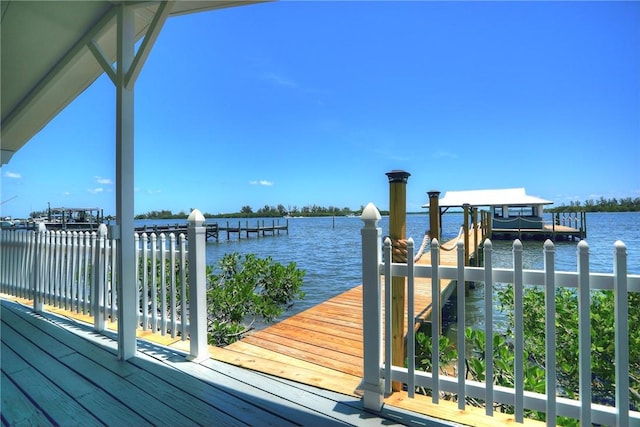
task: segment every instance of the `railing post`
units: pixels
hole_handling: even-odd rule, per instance
[[[380,378],[380,370],[382,363],[382,328],[381,299],[381,287],[379,267],[381,256],[381,228],[376,226],[381,218],[378,209],[370,202],[362,212],[361,218],[364,223],[361,233],[362,239],[362,272],[363,294],[363,369],[364,375],[361,387],[364,392],[363,398],[364,408],[379,411],[382,407],[384,394],[382,382]]]
[[[94,256],[92,272],[93,276],[91,291],[91,301],[94,320],[94,329],[97,331],[104,331],[106,328],[106,318],[105,314],[106,308],[105,293],[104,289],[105,285],[106,258],[105,253],[106,249],[107,227],[104,223],[99,225],[97,235],[92,234],[92,239]]]
[[[203,226],[205,219],[200,210],[194,209],[188,217],[188,249],[189,271],[189,305],[190,337],[190,353],[188,359],[194,361],[202,360],[208,357],[207,305],[206,296],[206,228]]]

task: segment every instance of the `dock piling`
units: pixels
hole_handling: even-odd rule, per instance
[[[394,170],[386,174],[389,180],[390,188],[390,201],[389,234],[394,246],[393,255],[393,262],[407,262],[398,253],[400,241],[404,241],[406,237],[406,186],[410,173],[399,170]],[[405,277],[392,277],[392,319],[393,325],[392,364],[396,366],[404,366],[405,353],[404,340],[404,333],[405,321],[404,317],[405,295]],[[391,388],[395,391],[400,391],[402,388],[402,383],[394,381]],[[413,257],[413,254],[407,254],[407,256]]]

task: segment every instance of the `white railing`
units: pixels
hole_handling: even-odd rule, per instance
[[[431,244],[431,265],[414,265],[413,256],[407,256],[407,264],[391,262],[391,241],[381,242],[381,229],[376,226],[381,216],[373,204],[368,204],[362,215],[364,226],[362,232],[364,351],[364,405],[369,409],[380,410],[384,395],[391,393],[391,381],[398,381],[407,385],[408,397],[413,398],[416,387],[430,388],[433,403],[439,403],[441,391],[457,395],[458,409],[465,409],[466,397],[484,400],[486,415],[493,416],[493,404],[512,405],[516,422],[523,422],[525,409],[544,412],[549,425],[555,425],[556,415],[578,419],[582,425],[600,424],[621,426],[640,425],[640,412],[630,410],[628,318],[628,292],[640,292],[640,276],[627,274],[626,248],[622,242],[616,242],[613,274],[589,273],[589,250],[585,240],[577,245],[578,272],[556,272],[554,265],[554,247],[551,241],[544,242],[544,270],[524,270],[522,262],[522,244],[517,239],[513,245],[513,268],[493,268],[490,239],[484,243],[484,267],[464,267],[464,243],[459,239],[457,246],[457,266],[439,266],[439,243],[434,239]],[[512,283],[514,291],[514,388],[466,379],[465,356],[458,357],[457,376],[440,375],[439,333],[432,333],[432,372],[418,371],[415,365],[415,342],[413,288],[417,277],[431,279],[431,283],[438,283],[442,280],[457,281],[457,353],[465,355],[465,282],[485,282],[485,337],[493,337],[493,291],[495,283]],[[545,375],[547,394],[524,391],[523,290],[525,285],[536,285],[545,290],[545,318],[546,354],[545,364],[547,372],[556,372],[556,321],[555,290],[564,287],[577,289],[579,310],[579,401],[557,396],[556,375]],[[590,290],[613,290],[615,297],[615,373],[616,382],[615,407],[592,403],[591,365]],[[383,298],[387,307],[391,307],[391,278],[395,277],[407,277],[408,302],[407,367],[400,367],[384,362],[392,360],[391,334],[393,330],[391,310],[387,310],[383,318]],[[487,339],[485,348],[486,378],[494,378],[492,339]],[[432,314],[441,311],[439,286],[432,286]],[[439,315],[431,315],[432,331],[440,331]],[[408,239],[408,253],[413,254],[414,242]],[[385,283],[383,296],[381,279],[383,275]]]
[[[97,232],[48,231],[44,229],[33,231],[0,230],[0,292],[34,301],[34,310],[41,310],[46,305],[92,316],[96,330],[105,330],[107,320],[118,321],[118,308],[116,274],[118,240],[107,237],[107,226],[101,226]],[[204,252],[206,239],[202,218],[189,218],[189,233],[195,237],[188,243],[185,234],[135,234],[135,254],[137,267],[135,281],[138,286],[138,326],[146,331],[180,337],[184,341],[196,332],[191,331],[195,304],[189,309],[190,298],[206,301],[205,257],[196,257],[196,252]],[[196,329],[205,332],[204,338],[195,340],[192,336],[192,357],[199,357],[203,350],[202,341],[206,342],[206,317]],[[189,289],[189,276],[196,278],[191,285],[193,289]],[[191,298],[190,292],[197,292],[197,298]]]

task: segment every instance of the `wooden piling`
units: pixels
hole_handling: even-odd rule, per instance
[[[398,170],[395,170],[387,173],[390,185],[390,201],[389,234],[395,248],[399,247],[397,243],[406,239],[406,184],[410,173]],[[392,364],[400,367],[404,366],[405,352],[404,340],[405,320],[404,312],[405,302],[405,277],[392,277],[392,322],[393,326],[392,339]],[[395,391],[402,391],[402,382],[394,381],[391,388]],[[406,260],[396,254],[394,249],[393,262],[406,262]],[[412,253],[406,256],[413,256]]]
[[[440,220],[439,203],[439,199],[440,191],[429,191],[427,192],[429,199],[429,207],[430,227],[429,236],[430,240],[437,239],[440,243]]]

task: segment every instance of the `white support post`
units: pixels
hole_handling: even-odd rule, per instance
[[[364,376],[361,386],[364,392],[363,398],[364,408],[380,412],[384,398],[383,385],[380,376],[380,370],[382,363],[382,329],[381,298],[381,286],[379,268],[381,256],[381,228],[376,226],[381,218],[379,210],[370,202],[363,211],[361,218],[364,223],[361,233],[362,240],[363,308],[363,330]]]
[[[188,217],[188,249],[189,287],[190,353],[187,359],[197,361],[208,358],[207,306],[206,297],[206,228],[203,226],[205,219],[199,210],[194,209]]]
[[[117,257],[118,348],[118,356],[120,360],[126,360],[135,356],[137,345],[136,341],[137,315],[138,310],[136,306],[138,286],[135,280],[136,275],[134,233],[134,116],[134,96],[133,85],[126,86],[126,78],[134,58],[135,30],[134,8],[122,2],[118,7],[117,16],[117,52],[116,95],[116,207],[117,227],[112,230],[119,246]]]

